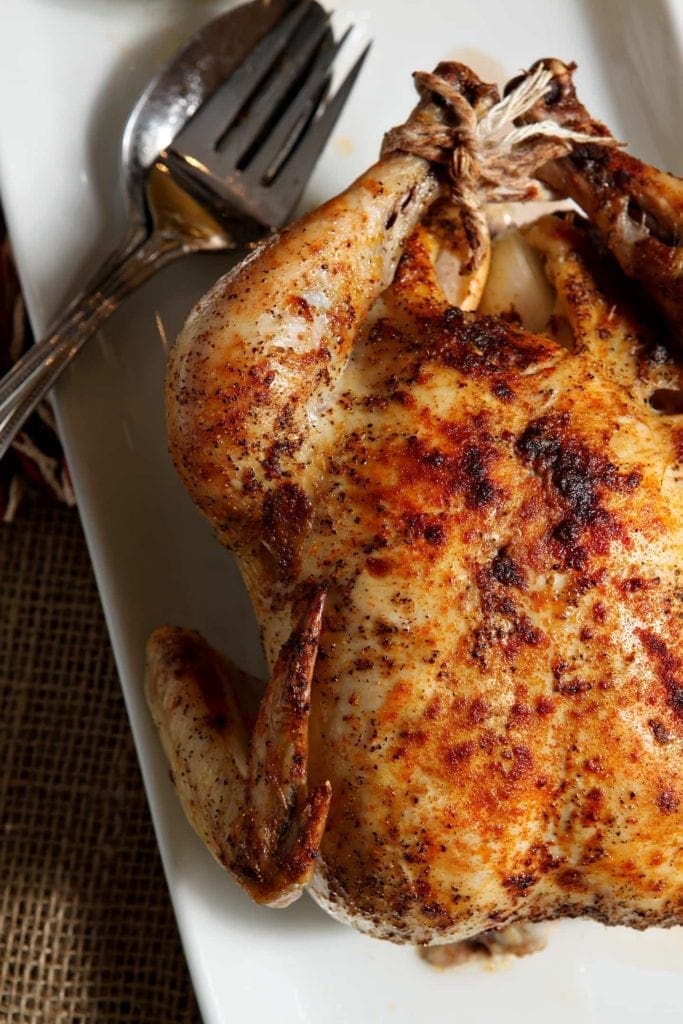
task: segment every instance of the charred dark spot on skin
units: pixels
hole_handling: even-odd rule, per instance
[[[527,747],[523,745],[515,745],[511,749],[503,752],[504,766],[502,770],[502,774],[505,780],[509,782],[518,782],[527,778],[532,773],[534,765],[534,759],[531,750]]]
[[[519,895],[525,896],[530,889],[536,884],[537,880],[532,873],[519,873],[504,878],[503,883],[504,887]]]
[[[453,919],[444,906],[437,901],[423,903],[421,908],[422,912],[427,918],[436,919],[440,919],[442,923],[441,927],[446,928],[451,924]]]
[[[409,542],[423,541],[428,545],[435,547],[441,547],[447,540],[447,530],[442,516],[432,516],[425,514],[414,514],[406,516],[406,535]]]
[[[655,589],[659,586],[660,582],[659,578],[629,577],[618,584],[619,589],[625,594],[632,594],[644,591],[650,591]]]
[[[268,448],[263,464],[265,475],[268,480],[290,475],[290,470],[286,468],[287,463],[301,446],[302,442],[301,438],[295,437],[285,437],[277,440]]]
[[[679,721],[683,721],[683,661],[671,651],[664,639],[650,630],[637,628],[636,632],[650,658],[659,679],[663,685],[666,693],[668,706]]]
[[[648,719],[648,725],[653,735],[654,741],[660,745],[665,745],[671,742],[672,737],[669,731],[661,721],[656,719]]]
[[[476,697],[466,704],[464,723],[467,725],[479,725],[486,721],[490,713],[490,705],[481,697]]]
[[[641,476],[639,472],[619,473],[614,465],[607,458],[592,451],[584,444],[571,436],[569,432],[569,416],[561,414],[541,418],[530,425],[517,442],[516,447],[526,464],[532,466],[536,472],[548,474],[553,485],[579,522],[590,522],[598,508],[598,487],[603,486],[613,491],[632,491],[640,484]]]
[[[266,394],[275,379],[276,374],[267,362],[254,363],[248,367],[246,372],[249,383],[256,391],[255,397],[260,397]]]
[[[591,690],[593,685],[590,681],[582,679],[572,674],[572,667],[566,662],[562,661],[554,664],[552,670],[554,681],[553,688],[556,693],[566,696],[578,696]]]
[[[482,509],[492,504],[498,493],[490,477],[490,469],[496,456],[492,442],[483,441],[478,444],[465,438],[461,446],[455,452],[445,451],[438,447],[431,447],[413,434],[406,441],[405,456],[400,467],[402,482],[407,484],[420,483],[431,486],[444,503],[459,493],[463,495],[467,508],[474,510]]]
[[[295,483],[287,482],[278,486],[268,493],[263,502],[261,522],[264,542],[274,558],[281,578],[290,580],[295,573],[298,565],[302,541],[310,526],[312,518],[312,509],[311,502],[301,488]]]
[[[587,772],[600,776],[605,775],[605,767],[603,759],[600,755],[588,758],[584,762],[584,767]]]
[[[547,697],[539,697],[536,702],[536,710],[539,715],[545,717],[553,713],[555,709],[555,704],[553,700]]]
[[[493,580],[505,586],[523,588],[525,584],[525,578],[521,568],[509,554],[507,548],[503,547],[498,552],[491,564],[490,573]]]
[[[592,608],[592,616],[595,621],[603,625],[607,621],[608,615],[608,610],[602,601],[596,601]]]
[[[407,391],[400,387],[398,377],[391,375],[379,384],[375,390],[361,399],[363,406],[370,411],[380,410],[385,411],[392,402],[406,409],[414,409],[417,405],[415,398]],[[375,341],[377,338],[377,333],[375,328]]]
[[[386,537],[385,537],[380,534],[374,534],[370,539],[363,544],[362,551],[366,554],[370,554],[385,549],[389,546],[389,542]]]
[[[678,811],[680,807],[680,798],[672,787],[666,787],[658,793],[656,801],[658,808],[665,814],[672,814]]]
[[[490,504],[495,496],[495,489],[487,474],[487,453],[477,446],[470,446],[464,453],[462,461],[462,469],[466,482],[466,497],[468,505],[473,508],[481,508]]]
[[[515,590],[524,590],[526,583],[522,570],[509,553],[506,547],[501,547],[490,563],[479,568],[474,575],[479,591],[482,615],[482,622],[473,632],[473,642],[470,654],[484,669],[488,666],[491,657],[499,651],[508,662],[512,662],[522,647],[535,648],[546,640],[544,633],[534,625],[527,613],[520,609]]]
[[[599,822],[604,802],[604,794],[602,790],[594,786],[585,794],[583,806],[580,820],[584,827],[589,827]]]
[[[457,773],[465,766],[477,749],[476,741],[470,740],[457,744],[447,746],[443,752],[443,762],[449,774],[453,773]]]
[[[588,445],[572,434],[570,419],[567,414],[553,414],[533,421],[515,443],[516,451],[524,463],[542,477],[546,484],[561,501],[566,515],[550,530],[550,538],[560,549],[563,555],[565,567],[580,570],[584,568],[591,550],[604,554],[612,541],[623,536],[623,531],[618,519],[604,508],[601,502],[603,492],[630,493],[641,483],[641,472],[620,473],[608,458],[591,450]]]
[[[485,624],[472,630],[472,643],[469,656],[484,669],[489,669],[491,657],[499,653],[509,662],[513,662],[516,655],[523,646],[532,648],[542,645],[547,639],[542,630],[535,627],[527,615],[519,612],[514,604],[511,608],[505,603],[492,612],[485,612]]]
[[[476,380],[495,376],[494,386],[499,388],[498,397],[508,401],[512,400],[514,393],[507,383],[499,378],[499,374],[527,370],[536,364],[547,359],[550,351],[540,340],[531,336],[502,317],[470,313],[450,306],[442,315],[424,318],[420,321],[419,346],[415,345],[425,361],[431,360],[456,369]]]
[[[263,489],[263,484],[258,480],[254,471],[251,467],[247,467],[242,472],[240,479],[243,494],[247,496],[254,496],[260,493]]]
[[[507,403],[513,402],[517,395],[508,384],[502,380],[494,382],[491,388],[492,393],[501,401]]]
[[[518,729],[526,727],[532,721],[534,716],[533,711],[528,705],[518,702],[516,702],[510,709],[508,721],[509,728]]]

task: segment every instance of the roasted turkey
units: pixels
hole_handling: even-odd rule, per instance
[[[255,718],[247,711],[249,680],[191,630],[163,626],[148,645],[148,698],[185,812],[211,851],[256,901],[281,907],[307,889],[331,914],[377,937],[420,945],[455,941],[517,922],[581,916],[637,927],[683,924],[683,437],[676,344],[683,314],[681,238],[683,183],[626,155],[577,102],[568,66],[547,60],[511,84],[506,101],[461,65],[447,64],[418,79],[422,99],[406,125],[387,134],[381,160],[340,195],[276,236],[215,285],[193,310],[169,358],[167,412],[171,451],[181,478],[221,541],[235,553],[256,612],[272,674]],[[580,205],[490,241],[486,216],[489,201],[541,194],[541,183]],[[530,301],[516,301],[524,273],[536,280]],[[531,78],[542,90],[531,103],[515,102]],[[506,275],[510,247],[523,258]]]

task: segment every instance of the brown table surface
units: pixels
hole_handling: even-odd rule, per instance
[[[101,609],[77,513],[35,490],[24,497],[14,522],[0,525],[0,911],[0,1020],[13,1024],[87,1024],[155,1024],[183,1024],[199,1018],[170,905]]]

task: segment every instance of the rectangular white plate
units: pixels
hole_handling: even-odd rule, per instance
[[[144,640],[152,628],[166,620],[200,629],[244,667],[259,670],[261,660],[255,627],[236,571],[180,488],[166,452],[162,418],[162,379],[165,355],[158,325],[173,339],[191,304],[227,265],[223,258],[197,257],[171,267],[129,300],[72,368],[59,389],[60,419],[176,914],[206,1024],[230,1021],[407,1022],[419,1020],[544,1023],[678,1021],[683,1013],[683,932],[636,933],[583,922],[555,925],[544,953],[491,970],[476,966],[439,973],[421,962],[414,951],[367,939],[332,921],[305,898],[283,913],[256,908],[218,869],[183,820],[141,695]],[[228,4],[157,0],[4,0],[0,25],[0,188],[36,333],[120,237],[123,209],[118,192],[118,145],[127,113],[150,75],[195,26]],[[375,158],[383,131],[402,120],[414,103],[410,74],[446,58],[464,59],[485,77],[502,80],[542,55],[578,61],[578,87],[586,103],[639,155],[679,173],[683,10],[674,2],[487,0],[369,0],[362,4],[338,0],[338,15],[375,40],[370,59],[307,192],[308,206],[338,191]]]

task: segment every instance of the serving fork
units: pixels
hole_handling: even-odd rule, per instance
[[[209,95],[163,149],[151,157],[139,181],[140,196],[129,196],[129,211],[135,215],[134,202],[141,203],[145,215],[119,251],[115,252],[69,307],[45,339],[37,343],[0,381],[0,458],[5,454],[26,419],[87,341],[129,293],[172,260],[192,252],[242,248],[287,222],[352,88],[367,53],[366,46],[332,96],[328,96],[332,65],[349,32],[335,42],[326,11],[314,0],[296,0],[227,78],[214,86]],[[132,122],[138,135],[137,150],[151,142],[145,138],[140,116],[135,111],[124,138],[124,156]],[[200,48],[193,41],[175,59],[181,61]],[[206,28],[197,35],[201,44],[211,40]],[[153,89],[140,100],[146,112]]]

